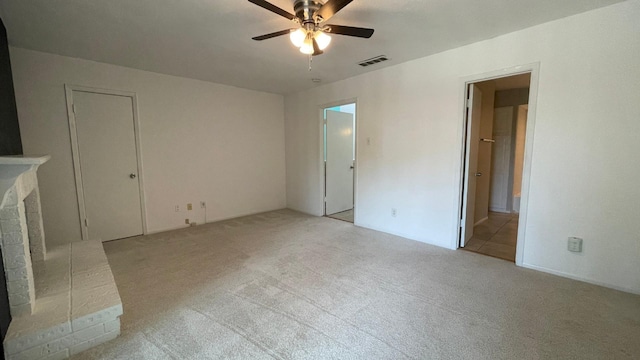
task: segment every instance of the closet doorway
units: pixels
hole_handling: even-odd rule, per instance
[[[464,167],[462,183],[462,201],[460,211],[460,225],[459,248],[515,262],[519,237],[520,215],[520,207],[522,195],[523,174],[525,166],[525,145],[528,133],[528,109],[531,91],[531,71],[519,74],[468,83],[466,90],[467,99],[464,128]]]

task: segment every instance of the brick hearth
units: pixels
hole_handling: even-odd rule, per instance
[[[36,157],[0,157],[0,244],[2,248],[7,289],[12,320],[4,340],[5,358],[10,359],[62,359],[119,336],[120,331],[119,318],[123,311],[121,300],[100,240],[78,242],[47,249],[45,240],[36,172],[39,166],[49,160],[49,156]]]

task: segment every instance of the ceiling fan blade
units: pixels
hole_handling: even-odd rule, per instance
[[[347,26],[335,25],[325,25],[329,28],[326,32],[330,34],[334,34],[350,36],[364,38],[370,38],[374,32],[374,29]]]
[[[326,21],[347,5],[353,1],[351,0],[329,0],[323,5],[315,12],[314,17],[321,17],[322,21]]]
[[[321,50],[320,49],[314,37],[313,42],[313,47],[314,51],[312,55],[313,56],[315,56],[323,54],[324,52]]]
[[[291,30],[292,29],[287,29],[285,30],[284,30],[267,34],[259,36],[254,37],[251,39],[255,40],[260,41],[276,37],[284,35],[290,34]]]
[[[284,17],[290,20],[292,20],[296,17],[294,15],[268,2],[264,0],[248,0],[248,1],[265,9]]]

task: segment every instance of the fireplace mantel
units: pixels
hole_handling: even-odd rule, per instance
[[[13,156],[0,156],[0,165],[39,165],[43,164],[52,157],[49,155],[15,155]]]
[[[15,183],[18,177],[24,173],[31,171],[36,171],[38,167],[48,161],[52,157],[49,155],[38,155],[30,156],[18,155],[16,156],[0,156],[0,209],[4,203],[7,193],[7,192]]]

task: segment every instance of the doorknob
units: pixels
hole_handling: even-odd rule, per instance
[[[482,173],[480,172],[476,172],[478,173],[475,173],[476,178],[477,177],[482,176]]]
[[[136,178],[136,174],[132,173],[128,176],[132,179]]]
[[[351,164],[350,169],[354,169],[354,166],[352,165]]]

